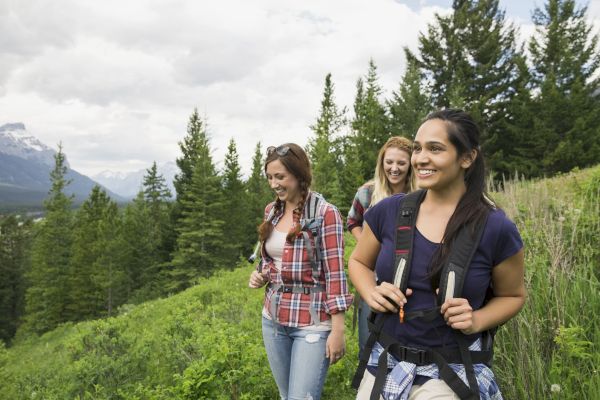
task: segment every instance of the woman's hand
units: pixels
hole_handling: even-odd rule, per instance
[[[268,278],[266,274],[259,273],[259,272],[255,270],[252,273],[249,280],[249,287],[252,288],[259,288],[263,286],[268,282]]]
[[[379,285],[374,287],[374,290],[370,292],[368,296],[364,299],[372,310],[379,312],[392,312],[396,313],[400,311],[397,307],[406,305],[408,295],[409,297],[412,293],[412,289],[407,289],[405,296],[395,285],[388,282],[383,282]]]
[[[460,331],[465,334],[472,334],[480,331],[479,330],[475,322],[473,309],[467,299],[463,298],[452,298],[445,301],[441,307],[441,313],[444,319],[449,326]]]
[[[326,358],[329,358],[330,364],[334,364],[340,360],[345,354],[345,339],[344,332],[339,330],[332,330],[327,339],[326,346]]]

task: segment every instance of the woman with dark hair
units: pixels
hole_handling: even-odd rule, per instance
[[[485,192],[485,167],[479,144],[479,129],[471,116],[460,110],[449,109],[431,113],[416,133],[411,160],[422,201],[415,209],[414,226],[399,226],[404,195],[395,195],[381,201],[366,214],[361,237],[349,261],[350,276],[360,295],[378,315],[373,324],[381,329],[371,351],[356,399],[379,398],[380,393],[384,399],[424,399],[439,398],[502,399],[493,372],[489,369],[491,353],[486,347],[488,332],[516,315],[525,303],[523,244],[517,228],[491,200]],[[440,301],[438,291],[445,292],[451,279],[440,279],[442,272],[453,266],[457,251],[467,240],[473,249],[469,265],[465,265],[461,295],[445,295]],[[407,289],[399,290],[396,272],[404,266],[401,252],[410,260]],[[413,247],[399,251],[396,239],[402,229],[410,232]],[[478,242],[473,233],[478,228],[481,236]],[[374,272],[379,280],[379,285],[374,282]],[[473,229],[463,230],[464,225]]]
[[[263,338],[270,366],[282,399],[319,399],[329,365],[339,361],[345,354],[344,313],[352,304],[352,296],[348,293],[343,260],[344,247],[343,238],[343,224],[338,210],[324,200],[320,194],[310,191],[312,178],[308,157],[301,147],[292,143],[268,148],[264,169],[270,186],[275,191],[276,199],[266,207],[264,220],[259,229],[262,259],[257,268],[250,276],[249,287],[259,288],[267,284],[262,315]]]
[[[388,139],[384,145],[380,148],[376,162],[374,177],[359,188],[356,193],[347,217],[347,230],[358,240],[361,235],[365,212],[380,201],[394,194],[411,192],[413,177],[410,161],[412,149],[412,143],[409,139],[398,136],[393,136]],[[358,305],[358,319],[359,355],[363,352],[368,336],[367,318],[370,312],[368,304],[361,298]]]

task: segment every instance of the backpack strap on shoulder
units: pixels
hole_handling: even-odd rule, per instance
[[[323,199],[320,194],[310,191],[304,210],[304,219],[301,231],[311,265],[313,281],[316,287],[319,287],[319,283],[320,268],[322,257],[320,245],[321,237],[320,221],[317,220],[317,215]],[[320,322],[320,317],[312,303],[309,311],[314,324],[319,326]],[[308,234],[309,230],[312,233],[313,242]],[[312,294],[317,293],[315,290]]]
[[[426,190],[419,190],[408,194],[402,199],[401,206],[398,212],[396,222],[395,242],[394,273],[394,285],[398,287],[404,294],[408,286],[408,278],[410,274],[414,232],[419,207],[425,196]]]
[[[458,231],[458,235],[453,245],[446,264],[443,269],[440,278],[438,297],[438,305],[443,304],[447,299],[461,297],[466,276],[473,257],[481,240],[487,220],[487,214],[485,219],[480,225],[469,224]]]
[[[408,285],[408,278],[410,271],[411,257],[413,241],[413,234],[419,206],[425,196],[426,190],[419,190],[408,194],[402,198],[396,220],[396,239],[395,237],[396,248],[394,260],[394,283],[401,291],[405,292]],[[359,363],[352,382],[352,387],[358,389],[370,357],[374,344],[379,340],[382,328],[385,321],[390,314],[383,314],[371,312],[368,318],[368,323],[370,334],[363,350],[360,356]],[[381,376],[377,384],[381,384]]]

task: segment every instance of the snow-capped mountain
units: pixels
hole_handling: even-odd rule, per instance
[[[41,142],[35,137],[28,133],[23,123],[11,123],[0,126],[0,152],[4,154],[10,155],[29,160],[35,160],[51,167],[54,167],[54,157],[55,151]]]
[[[54,156],[57,152],[40,141],[28,132],[24,124],[19,122],[0,125],[0,205],[12,205],[20,207],[40,207],[46,197],[51,186],[50,173],[54,166]],[[98,183],[68,167],[66,177],[70,182],[65,189],[65,194],[74,195],[76,204],[87,198],[92,189]],[[108,190],[107,192],[112,199],[118,201],[126,200]],[[64,163],[69,167],[68,161]]]
[[[126,198],[134,198],[142,187],[143,177],[147,174],[147,169],[142,169],[137,171],[127,173],[110,171],[107,170],[93,176],[92,178],[110,190]],[[165,178],[165,182],[174,197],[175,191],[173,184],[173,180],[175,176],[179,171],[177,165],[173,162],[166,163],[157,165],[158,173]]]

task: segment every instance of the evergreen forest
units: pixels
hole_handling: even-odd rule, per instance
[[[206,120],[193,108],[181,143],[173,197],[154,163],[148,167],[138,197],[121,207],[97,186],[81,206],[73,210],[73,199],[65,194],[67,165],[62,147],[57,151],[43,218],[34,220],[18,214],[0,215],[0,398],[21,399],[29,398],[60,399],[275,398],[277,394],[262,347],[259,323],[261,292],[246,289],[251,267],[246,260],[255,246],[265,207],[274,198],[263,173],[266,146],[282,143],[255,143],[250,173],[242,173],[236,140],[232,137],[221,169],[214,160]],[[587,8],[572,0],[546,0],[531,12],[536,33],[524,43],[518,42],[519,29],[506,19],[499,0],[454,0],[452,13],[438,16],[419,37],[417,50],[403,49],[407,67],[395,89],[381,87],[375,60],[365,60],[365,75],[357,77],[355,98],[351,109],[336,103],[334,77],[326,73],[318,115],[307,123],[309,138],[305,148],[311,160],[314,190],[321,193],[346,216],[357,188],[372,178],[378,150],[390,135],[412,138],[424,117],[434,109],[460,107],[474,116],[482,131],[482,151],[486,158],[492,194],[518,226],[525,243],[529,300],[520,315],[500,329],[497,342],[495,371],[507,398],[600,398],[598,300],[600,289],[599,215],[600,173],[600,54],[597,30],[586,17]],[[331,370],[326,385],[325,398],[353,398],[349,385],[356,362],[356,337],[351,335],[351,315],[347,315],[349,355]],[[354,240],[347,234],[347,257]]]

